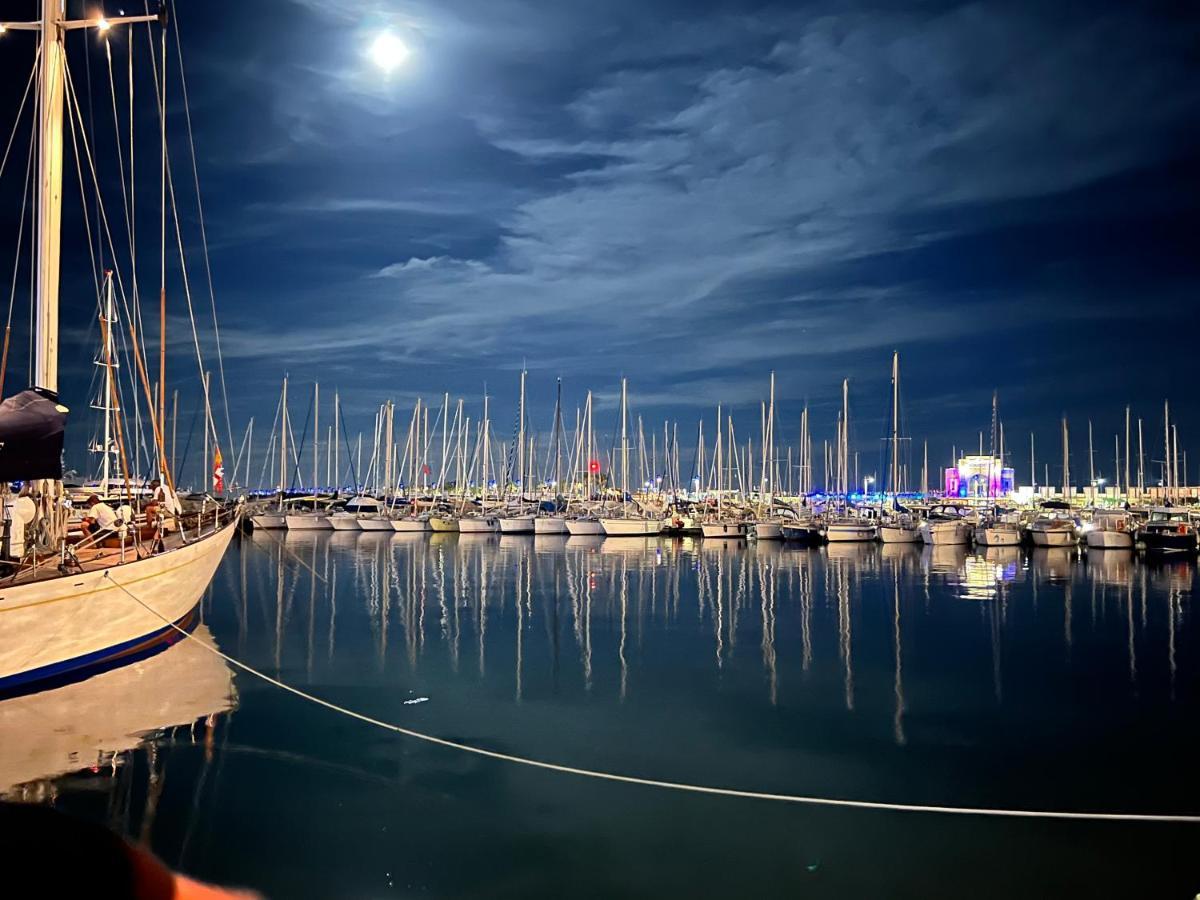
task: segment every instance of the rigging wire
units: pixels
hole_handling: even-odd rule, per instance
[[[205,417],[217,444],[221,443],[220,437],[212,411],[211,400],[204,376],[205,370],[193,305],[174,184],[172,168],[166,142],[165,102],[166,82],[166,36],[163,32],[161,84],[158,56],[155,51],[151,26],[147,23],[147,41],[152,63],[153,79],[160,131],[162,135],[164,183],[163,212],[165,218],[166,199],[169,194],[173,221],[178,245],[181,280],[183,287],[201,381],[204,385]],[[232,429],[228,428],[226,447],[232,447]],[[148,2],[145,8],[149,16]],[[164,217],[164,238],[165,242],[165,221]]]
[[[81,195],[87,195],[83,185],[83,164],[86,160],[96,196],[100,220],[96,225],[103,226],[103,234],[108,243],[110,255],[114,261],[114,277],[128,320],[130,315],[120,269],[116,264],[117,257],[106,210],[97,175],[94,158],[83,126],[82,111],[75,89],[71,69],[64,58],[65,87],[64,98],[67,108],[73,147],[80,183]],[[129,432],[138,436],[138,445],[141,446],[141,419],[136,413],[140,408],[136,401],[132,404],[135,410],[135,429],[129,429],[127,419],[124,425]],[[91,253],[90,223],[84,199],[84,219],[89,235],[89,249]],[[131,389],[135,398],[138,392],[131,373]],[[102,308],[100,302],[99,287],[97,283],[97,299],[98,309]],[[81,143],[83,150],[82,155],[78,147]],[[135,454],[135,462],[141,456]],[[141,481],[139,473],[135,479]],[[78,120],[78,132],[75,126]],[[93,271],[95,265],[93,256]]]
[[[29,149],[23,191],[21,212],[18,222],[18,233],[15,247],[12,280],[6,322],[2,355],[0,362],[0,398],[3,398],[3,387],[6,379],[8,350],[10,345],[11,330],[21,255],[21,247],[23,242],[28,201],[31,190],[33,153],[35,141],[31,139]]]
[[[4,154],[0,161],[0,177],[2,177],[7,164],[13,143],[18,130],[27,100],[36,75],[40,56],[40,46],[35,55],[34,61],[13,123],[13,127],[6,145]]]
[[[178,10],[174,9],[170,17],[175,40],[177,64],[179,71],[190,157],[197,208],[202,251],[209,295],[214,333],[214,339],[227,431],[232,436],[229,404],[218,318],[216,309],[215,294],[201,193],[200,189],[188,91],[182,55],[182,47],[179,30]]]

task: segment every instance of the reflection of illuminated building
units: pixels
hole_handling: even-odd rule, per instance
[[[1010,467],[1004,467],[1001,459],[984,455],[967,455],[959,458],[957,467],[947,468],[945,472],[945,493],[948,497],[971,498],[1004,497],[1014,491],[1014,470]]]

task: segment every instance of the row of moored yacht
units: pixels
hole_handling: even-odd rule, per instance
[[[1075,509],[1063,501],[1046,500],[1034,510],[993,506],[983,508],[955,502],[941,502],[927,507],[867,506],[821,511],[775,507],[770,516],[754,516],[749,510],[717,516],[697,508],[672,508],[663,513],[612,503],[597,503],[559,511],[552,502],[509,504],[493,510],[412,504],[397,508],[367,495],[344,501],[294,498],[273,509],[264,509],[250,516],[254,527],[267,529],[526,534],[577,536],[644,537],[691,534],[714,540],[784,540],[807,544],[851,542],[915,543],[946,545],[1073,547],[1082,543],[1091,549],[1144,549],[1151,552],[1196,553],[1200,539],[1200,514],[1185,507]]]

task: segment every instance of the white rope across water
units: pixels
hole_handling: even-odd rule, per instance
[[[1200,815],[1181,815],[1035,810],[894,803],[765,792],[701,785],[647,778],[569,766],[486,749],[420,732],[378,719],[320,698],[270,676],[228,655],[165,618],[117,581],[106,570],[105,577],[125,594],[167,625],[233,666],[298,697],[342,715],[382,729],[431,744],[492,759],[538,769],[599,780],[705,795],[780,802],[813,806],[887,811],[1013,818],[1132,822],[1147,822],[1200,824]]]

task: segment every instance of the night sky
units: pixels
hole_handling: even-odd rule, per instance
[[[570,420],[588,388],[597,394],[596,427],[611,432],[622,373],[649,432],[674,419],[690,458],[699,416],[710,430],[718,401],[735,411],[740,437],[758,439],[759,405],[776,370],[780,443],[796,443],[801,405],[810,403],[816,442],[832,436],[842,377],[850,377],[853,437],[866,469],[876,466],[888,412],[891,351],[901,351],[904,428],[938,465],[989,427],[992,390],[997,391],[1019,481],[1027,483],[1029,431],[1059,478],[1059,416],[1071,419],[1074,471],[1086,469],[1086,420],[1095,421],[1098,467],[1108,471],[1127,402],[1146,421],[1147,457],[1161,459],[1162,400],[1170,398],[1194,472],[1200,469],[1197,374],[1200,207],[1200,17],[1191,3],[814,3],[449,0],[387,3],[364,0],[177,3],[236,444],[250,415],[265,442],[285,369],[293,376],[297,430],[314,380],[346,401],[349,432],[370,431],[375,404],[392,397],[406,412],[416,397],[464,396],[475,418],[486,381],[500,436],[511,431],[519,369],[528,366],[533,424],[549,427],[556,376],[562,376]],[[62,394],[76,412],[68,459],[83,463],[95,309],[73,162],[68,161]],[[151,104],[140,112],[141,281],[144,302],[157,304],[157,180]],[[96,39],[72,34],[72,72],[84,94],[90,66],[97,159],[111,170],[114,140],[103,54]],[[172,157],[197,308],[208,308],[182,107],[171,112]],[[171,262],[172,382],[181,391],[181,432],[196,402],[197,378],[176,262]],[[0,136],[7,138],[33,56],[30,36],[0,37]],[[0,182],[0,271],[8,293],[27,137]],[[19,280],[6,394],[26,385],[29,288]],[[408,63],[384,77],[365,52],[383,27],[413,45]],[[4,0],[0,18],[32,18],[37,4]]]

